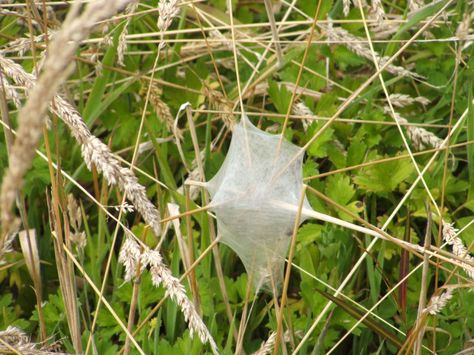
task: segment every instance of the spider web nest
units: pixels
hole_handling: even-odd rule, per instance
[[[282,283],[284,261],[288,248],[297,215],[298,206],[303,188],[302,171],[303,156],[302,149],[285,140],[281,136],[267,133],[254,126],[244,114],[241,121],[234,126],[229,150],[222,166],[216,175],[205,184],[212,198],[211,209],[216,215],[218,228],[222,242],[234,250],[243,262],[247,272],[257,291],[278,292]],[[312,210],[305,196],[303,204],[304,210]],[[303,214],[298,222],[302,223],[306,218]]]

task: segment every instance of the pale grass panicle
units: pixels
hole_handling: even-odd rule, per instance
[[[306,118],[303,118],[302,121],[303,130],[306,132],[310,125],[315,121],[318,121],[311,118],[308,118],[314,116],[314,113],[308,108],[304,102],[301,101],[293,105],[292,111],[294,115],[301,116],[308,116],[310,117]],[[333,143],[338,150],[344,155],[348,154],[347,153],[346,150],[344,146],[339,139],[335,138],[334,137],[333,142]]]
[[[380,40],[381,39],[385,39],[390,38],[393,34],[397,32],[399,27],[398,27],[396,23],[388,22],[389,21],[385,21],[382,23],[370,23],[371,30],[373,34],[372,38]]]
[[[465,13],[464,16],[463,21],[460,22],[456,31],[456,36],[457,36],[459,40],[464,41],[469,35],[472,31],[471,27],[471,23],[474,13]]]
[[[422,127],[418,127],[409,125],[406,128],[407,134],[414,146],[416,150],[421,151],[426,147],[441,148],[443,144],[443,140],[431,132],[428,131]],[[406,119],[399,114],[395,112],[395,119],[401,124],[407,125],[410,122]],[[384,108],[385,113],[392,115],[390,107],[386,106]]]
[[[418,103],[424,105],[428,105],[431,101],[425,97],[421,96],[414,97],[404,94],[390,94],[389,97],[390,101],[394,107],[404,107],[413,104]]]
[[[8,326],[6,330],[0,331],[0,338],[3,342],[0,342],[0,350],[4,350],[5,345],[2,343],[4,342],[12,347],[16,350],[21,352],[35,350],[36,348],[36,344],[30,342],[29,338],[24,331],[16,327],[12,326]]]
[[[87,244],[87,237],[85,232],[83,231],[78,231],[80,232],[75,232],[70,235],[70,238],[71,242],[75,244],[77,248],[77,249],[81,250],[84,249]]]
[[[156,236],[160,235],[161,228],[160,223],[160,215],[156,207],[150,201],[147,196],[145,187],[139,183],[137,178],[130,169],[121,166],[118,160],[110,151],[110,149],[97,138],[91,135],[83,143],[81,147],[83,157],[89,169],[92,169],[92,165],[96,166],[98,171],[103,173],[104,176],[110,184],[116,184],[126,193],[128,198],[143,217],[145,221],[151,226]]]
[[[37,354],[40,355],[65,355],[65,353],[59,352],[54,351],[55,344],[49,345],[45,345],[31,342],[30,338],[24,331],[17,327],[13,326],[9,326],[4,330],[0,331],[0,354],[8,354],[15,353],[33,355]],[[12,351],[13,348],[15,352]]]
[[[153,108],[159,120],[163,122],[169,131],[174,133],[176,135],[176,139],[183,139],[182,130],[174,127],[174,118],[168,105],[162,100],[161,95],[162,93],[160,88],[154,83],[152,83],[151,86],[149,98],[149,101]],[[148,86],[143,85],[140,91],[140,95],[146,96]]]
[[[432,297],[428,305],[423,311],[432,315],[436,315],[440,313],[445,307],[449,301],[453,296],[453,292],[454,288],[450,287],[451,288],[448,288],[443,292],[439,295],[432,296]]]
[[[293,105],[293,106],[292,110],[294,115],[299,116],[308,116],[308,118],[303,118],[301,122],[304,130],[306,132],[308,128],[313,121],[310,117],[314,116],[313,115],[313,112],[308,108],[304,102],[300,101]]]
[[[158,8],[159,14],[157,26],[162,31],[166,31],[169,27],[174,19],[179,13],[179,0],[160,0],[158,4]]]
[[[129,16],[126,21],[122,30],[119,37],[117,49],[117,63],[121,66],[125,66],[124,62],[125,52],[127,49],[127,40],[128,30],[132,17],[131,15],[134,13],[138,5],[138,2],[136,2],[128,5],[124,13]]]
[[[195,168],[188,174],[188,176],[185,181],[184,184],[178,187],[177,192],[183,195],[185,194],[185,193],[184,189],[186,184],[191,181],[198,181],[201,177],[200,171],[197,167],[193,167]],[[199,197],[200,187],[196,185],[189,185],[189,193],[190,199],[194,201]]]
[[[451,246],[454,254],[459,257],[471,263],[474,263],[474,258],[469,253],[462,240],[457,236],[458,229],[454,228],[452,223],[448,223],[443,221],[442,230],[443,239],[447,244]],[[463,268],[470,278],[474,281],[474,267],[466,263],[462,263]]]
[[[233,103],[224,96],[220,91],[213,89],[206,85],[205,85],[203,89],[204,93],[208,98],[210,106],[216,108],[219,112],[219,116],[222,120],[225,125],[231,130],[235,123],[235,118],[233,112]]]
[[[81,146],[82,154],[87,166],[91,169],[94,164],[98,171],[102,172],[109,184],[118,186],[121,190],[126,192],[128,198],[135,208],[142,216],[146,223],[151,226],[156,236],[160,235],[161,231],[159,210],[147,199],[145,187],[139,184],[137,178],[130,169],[122,167],[120,162],[110,150],[108,147],[92,134],[76,109],[68,102],[57,94],[49,106],[50,111],[57,115],[60,119],[64,121],[70,130],[73,136]],[[0,67],[8,77],[12,78],[17,85],[21,85],[28,89],[32,87],[36,81],[35,76],[25,72],[21,66],[11,60],[5,58],[0,55]]]
[[[120,250],[118,259],[120,263],[124,266],[125,270],[124,280],[128,282],[133,279],[137,276],[137,269],[142,254],[140,248],[139,244],[132,238],[134,237],[127,236]],[[143,270],[143,263],[142,268],[138,275],[139,276]]]
[[[343,13],[346,18],[349,15],[351,3],[351,0],[343,0]]]
[[[357,8],[360,6],[358,5],[362,5],[363,8],[367,7],[367,3],[366,0],[360,0],[360,4],[359,1],[359,0],[343,0],[343,13],[346,18],[348,16],[350,11],[351,3]]]
[[[20,38],[13,41],[8,42],[0,48],[0,52],[2,55],[9,54],[18,54],[18,56],[23,57],[27,51],[31,49],[32,42],[38,46],[42,43],[44,43],[44,34],[39,34],[41,35],[34,36],[30,38]]]
[[[410,11],[411,12],[415,12],[422,8],[425,5],[423,0],[408,0],[408,4]]]
[[[81,227],[82,223],[82,219],[81,210],[76,200],[72,194],[68,194],[67,201],[67,210],[69,218],[70,224],[74,230],[79,230]]]
[[[370,17],[376,21],[381,23],[385,18],[385,13],[382,2],[381,0],[372,0],[372,3],[369,9],[369,13]]]
[[[18,114],[19,126],[17,132],[17,137],[9,155],[9,166],[2,181],[0,197],[2,233],[0,241],[0,250],[4,241],[4,236],[8,233],[15,218],[12,210],[18,191],[22,188],[25,173],[30,168],[37,146],[42,135],[46,112],[50,103],[60,86],[74,69],[72,58],[81,42],[90,33],[97,22],[108,18],[124,7],[130,1],[122,0],[108,1],[106,6],[104,1],[96,1],[89,3],[81,14],[79,14],[80,8],[77,4],[72,7],[61,28],[49,43],[48,52],[40,77],[30,91],[28,99]]]
[[[275,344],[277,333],[278,332],[271,332],[266,341],[262,343],[260,347],[257,351],[252,354],[254,355],[264,355],[269,354],[273,351]],[[286,344],[287,343],[291,341],[290,336],[290,331],[288,330],[287,329],[283,335],[283,340]],[[303,336],[303,332],[299,330],[298,330],[294,332],[294,335],[301,338]]]
[[[254,355],[266,355],[272,352],[273,348],[274,348],[277,334],[277,332],[272,332],[269,336],[267,340],[261,344],[261,346],[257,351],[252,354]]]
[[[125,65],[124,60],[125,52],[127,48],[127,41],[126,37],[128,34],[128,26],[126,25],[123,29],[119,37],[117,49],[117,62],[120,66],[124,67]]]
[[[98,53],[94,53],[90,58],[90,60],[94,63],[94,67],[95,75],[98,77],[102,75],[103,70],[103,66],[102,62]]]
[[[4,257],[7,253],[13,252],[13,243],[18,233],[15,231],[7,234],[4,241],[2,248],[0,250],[0,266],[3,265],[6,261]]]
[[[82,224],[82,217],[81,210],[76,200],[72,194],[68,194],[67,201],[67,213],[70,227],[72,227],[72,232],[69,236],[70,240],[76,245],[78,249],[82,249],[87,245],[87,240],[85,232],[81,230]]]
[[[124,213],[133,213],[134,211],[134,206],[129,204],[126,202],[124,202],[124,203],[120,205],[112,206],[116,211],[120,211],[120,209],[122,209]]]
[[[175,18],[179,13],[180,9],[178,5],[180,0],[160,0],[158,4],[158,11],[159,13],[158,18],[157,25],[159,29],[162,33],[166,31],[170,26]],[[163,48],[167,43],[163,40],[159,43],[159,48]]]
[[[214,354],[218,354],[218,348],[212,336],[197,312],[193,303],[186,295],[184,287],[177,278],[172,275],[170,270],[163,264],[160,254],[154,250],[149,250],[144,254],[149,263],[153,283],[157,288],[162,284],[166,288],[166,292],[178,305],[181,309],[190,329],[190,334],[197,333],[202,343],[209,343]]]
[[[21,100],[20,96],[18,92],[9,82],[6,77],[3,76],[1,72],[0,73],[0,90],[1,90],[5,89],[6,97],[6,99],[11,101],[18,110],[21,106]]]
[[[120,252],[119,257],[119,261],[125,266],[125,280],[128,281],[135,277],[139,264],[141,268],[139,274],[149,265],[153,285],[156,287],[164,286],[167,294],[180,308],[189,327],[191,336],[196,332],[203,344],[209,342],[209,343],[214,354],[218,354],[218,348],[212,336],[206,326],[197,312],[193,303],[187,296],[184,287],[178,279],[172,275],[171,271],[166,267],[160,254],[157,250],[152,250],[145,246],[139,246],[132,236],[127,235]]]
[[[346,46],[350,50],[356,54],[372,61],[373,59],[372,53],[369,47],[362,38],[357,37],[341,27],[330,26],[320,23],[319,26],[325,31],[329,41],[342,44]],[[402,67],[391,64],[389,64],[385,70],[394,75],[422,79],[423,77],[416,73]],[[384,65],[388,58],[380,56],[376,51],[374,54],[378,61],[380,66]]]

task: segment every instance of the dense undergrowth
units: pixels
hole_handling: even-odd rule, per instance
[[[14,214],[20,218],[12,235],[3,224],[0,275],[0,352],[52,351],[95,353],[196,354],[211,352],[214,340],[220,353],[274,353],[287,353],[388,354],[402,352],[453,354],[474,347],[474,295],[471,290],[474,274],[474,260],[468,252],[474,240],[474,147],[474,117],[472,112],[471,3],[466,1],[307,1],[266,1],[233,1],[231,10],[226,1],[162,1],[143,1],[101,21],[80,42],[67,63],[75,65],[51,103],[47,126],[22,187],[15,196]],[[252,122],[269,133],[281,133],[294,144],[306,148],[303,169],[308,199],[314,210],[368,228],[380,228],[382,239],[309,218],[298,228],[286,296],[255,292],[241,260],[229,247],[217,242],[220,234],[212,214],[204,208],[210,203],[206,190],[188,182],[210,180],[219,169],[228,151],[232,126],[239,120],[243,108]],[[0,172],[18,164],[11,152],[19,117],[34,85],[48,71],[46,47],[56,39],[70,7],[63,2],[11,2],[0,2],[0,102],[4,132],[0,139]],[[6,212],[10,206],[2,205],[2,223]],[[185,291],[176,282],[180,278]]]

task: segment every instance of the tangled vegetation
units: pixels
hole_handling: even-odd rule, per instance
[[[330,354],[466,354],[474,352],[474,251],[474,140],[472,32],[474,5],[471,1],[292,0],[136,1],[129,0],[53,1],[0,1],[0,109],[3,134],[0,138],[1,189],[0,194],[0,353],[149,354]],[[299,224],[303,203],[294,206],[293,230],[277,233],[289,237],[284,269],[267,271],[282,281],[277,286],[267,279],[265,291],[259,292],[240,250],[221,243],[224,226],[205,187],[220,169],[229,150],[233,130],[244,115],[263,132],[277,134],[305,151],[302,166],[304,190],[316,217]],[[262,242],[251,232],[263,222],[259,205],[246,214],[249,241],[256,240],[252,256],[263,255]],[[242,221],[236,206],[235,224]]]

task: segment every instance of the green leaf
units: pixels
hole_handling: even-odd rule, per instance
[[[96,77],[95,81],[83,112],[83,116],[86,123],[90,126],[92,120],[91,117],[92,113],[97,110],[100,105],[108,83],[110,83],[110,78],[113,72],[109,69],[104,68],[101,73],[101,74]],[[117,52],[118,38],[121,32],[124,25],[120,25],[115,33],[113,40],[113,44],[107,50],[104,56],[102,61],[102,65],[106,67],[109,66],[113,66],[116,56]]]
[[[467,146],[468,171],[469,175],[469,183],[470,183],[468,195],[468,200],[473,199],[474,189],[474,145],[471,144]],[[468,114],[466,119],[467,121],[467,140],[474,140],[474,106],[472,102],[472,90],[469,90],[469,98],[468,103],[469,101]],[[473,87],[470,84],[469,87]]]
[[[337,169],[344,168],[346,167],[346,153],[344,149],[344,148],[339,145],[333,144],[329,144],[327,147],[328,156],[330,160],[334,165]]]
[[[360,140],[354,139],[351,143],[347,151],[347,156],[346,160],[347,162],[347,166],[351,166],[359,164],[362,162],[367,149],[367,145],[362,141]]]
[[[409,177],[413,173],[414,169],[412,162],[401,158],[400,160],[396,160],[370,166],[361,170],[359,174],[355,177],[354,182],[362,188],[368,191],[377,192],[390,192],[396,189],[400,183]]]
[[[329,176],[326,181],[326,187],[325,192],[327,196],[336,202],[344,206],[352,199],[355,194],[355,190],[352,184],[351,184],[349,176],[348,176],[338,174]]]
[[[338,66],[343,70],[350,69],[350,67],[354,67],[359,66],[366,63],[367,61],[366,59],[362,58],[355,54],[345,47],[341,46],[337,46],[333,52],[333,58],[337,63]]]
[[[464,242],[467,246],[472,245],[470,244],[474,242],[474,224],[470,224],[459,236]],[[463,228],[467,226],[471,221],[472,223],[472,217],[462,217],[464,218],[459,218],[456,222],[459,228]]]
[[[107,94],[107,96],[100,101],[97,105],[92,108],[88,118],[89,121],[93,121],[97,118],[115,101],[130,87],[130,85],[134,83],[136,79],[128,80],[117,88],[111,92]],[[113,121],[116,122],[116,120]]]
[[[269,87],[268,92],[273,104],[276,108],[280,114],[286,114],[288,109],[289,104],[291,99],[291,94],[284,85],[278,85],[276,82],[269,80]]]
[[[299,228],[297,236],[298,244],[299,245],[305,246],[314,242],[320,237],[321,231],[323,227],[318,224],[308,223],[303,225],[303,226]]]
[[[400,27],[397,32],[392,39],[394,41],[387,45],[387,48],[385,54],[386,56],[390,56],[394,54],[398,43],[396,40],[402,39],[402,35],[410,29],[415,26],[428,17],[434,15],[438,11],[445,5],[446,1],[439,2],[433,2],[433,4],[429,5],[422,9],[409,18],[407,22]]]
[[[309,16],[312,18],[315,16],[318,4],[318,1],[302,1],[297,5],[300,6],[302,11],[303,11]],[[320,5],[319,13],[318,15],[318,19],[322,19],[326,18],[326,15],[332,7],[333,5],[333,0],[329,0],[331,1],[323,1]]]
[[[315,109],[315,113],[322,116],[331,116],[335,113],[339,106],[338,100],[338,96],[334,93],[327,93],[323,95],[322,95],[318,102]]]
[[[310,145],[307,152],[309,156],[316,157],[323,157],[327,156],[327,148],[329,143],[333,138],[334,129],[328,128]],[[314,123],[309,127],[307,135],[309,138],[318,132],[325,123]]]
[[[395,345],[400,349],[403,343],[383,325],[378,321],[376,321],[370,316],[363,318],[362,323],[375,332]],[[336,297],[324,291],[318,289],[314,289],[319,293],[340,307],[349,314],[349,315],[357,320],[361,319],[365,313],[361,311],[350,303],[340,297]]]

